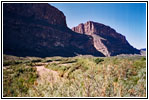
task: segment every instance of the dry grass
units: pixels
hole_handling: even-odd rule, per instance
[[[49,64],[45,65],[46,70],[52,70],[57,73],[59,73],[53,75],[53,71],[47,71],[48,73],[47,72],[45,76],[39,76],[35,82],[28,90],[26,95],[24,96],[35,97],[145,97],[146,95],[146,61],[145,57],[136,56],[134,57],[109,57],[105,58],[95,57],[87,57],[81,56],[83,57],[64,58],[60,57],[56,57],[41,59],[41,62],[45,62]],[[56,80],[52,81],[48,81],[47,78],[53,79],[57,76]],[[36,65],[37,61],[32,63]],[[50,62],[47,61],[50,60]]]

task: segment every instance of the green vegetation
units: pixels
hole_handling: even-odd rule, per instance
[[[100,64],[99,63],[104,61],[104,60],[100,58],[96,58],[95,61],[96,64]]]
[[[94,57],[80,56],[68,58],[58,57],[37,58],[35,57],[25,57],[23,58],[4,55],[4,62],[10,61],[9,64],[4,64],[3,75],[3,94],[8,97],[13,96],[13,97],[17,96],[40,97],[145,97],[146,95],[146,58],[141,56],[113,57]],[[44,71],[45,76],[39,76],[38,78],[36,67],[34,66],[44,66],[50,72]],[[20,63],[11,63],[15,61]]]
[[[20,65],[14,65],[10,66],[5,69],[3,69],[3,88],[4,92],[3,92],[4,97],[11,97],[22,96],[26,96],[27,93],[29,88],[33,85],[35,80],[37,79],[38,75],[36,73],[36,68],[31,67],[27,67],[24,65],[18,64]]]

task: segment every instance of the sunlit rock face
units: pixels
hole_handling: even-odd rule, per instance
[[[91,21],[89,21],[84,24],[82,24],[82,23],[77,26],[72,28],[73,31],[81,34],[85,34],[93,37],[93,42],[94,46],[96,49],[97,50],[102,53],[106,56],[113,56],[121,54],[140,54],[140,51],[132,47],[128,42],[125,37],[125,36],[122,35],[118,33],[113,29],[110,27],[103,24]]]
[[[52,56],[64,56],[68,57],[71,56],[75,56],[79,54],[86,55],[103,56],[105,55],[98,51],[94,45],[93,38],[93,37],[89,36],[85,34],[81,34],[73,32],[72,30],[67,27],[66,22],[66,18],[63,13],[56,8],[48,4],[44,3],[39,4],[33,3],[4,3],[3,6],[3,50],[4,54],[9,54],[19,56],[37,56],[41,57]]]

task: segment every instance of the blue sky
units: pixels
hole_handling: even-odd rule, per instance
[[[67,26],[70,28],[71,28],[78,25],[78,24],[87,22],[88,21],[93,21],[97,22],[110,26],[110,27],[115,29],[118,33],[120,33],[125,36],[129,43],[134,47],[139,49],[141,48],[145,48],[146,46],[146,4],[144,3],[49,3],[52,5],[59,9],[59,10],[63,12],[66,17]]]

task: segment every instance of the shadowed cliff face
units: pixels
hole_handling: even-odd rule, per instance
[[[91,21],[89,21],[84,24],[82,24],[82,23],[77,26],[72,28],[73,31],[76,32],[80,33],[81,34],[85,34],[93,37],[94,46],[98,51],[102,53],[106,56],[114,56],[120,54],[140,54],[140,51],[132,47],[125,38],[124,36],[118,33],[113,29],[108,26],[106,26],[102,24]]]
[[[53,56],[63,56],[65,57],[74,56],[78,54],[84,54],[82,55],[88,54],[96,56],[105,56],[97,50],[96,49],[93,44],[93,38],[90,36],[85,35],[76,33],[69,29],[66,24],[66,20],[64,14],[56,8],[48,4],[43,3],[39,4],[33,3],[6,3],[4,4],[3,5],[3,50],[4,54],[9,54],[19,56],[36,56],[40,57]]]
[[[64,14],[56,8],[51,6],[48,4],[43,3],[39,4],[35,3],[6,3],[8,4],[4,4],[4,18],[5,16],[8,17],[8,16],[5,15],[15,16],[19,18],[29,18],[29,19],[38,21],[39,20],[43,22],[43,23],[50,24],[58,26],[62,26],[62,27],[66,26],[66,22]]]

